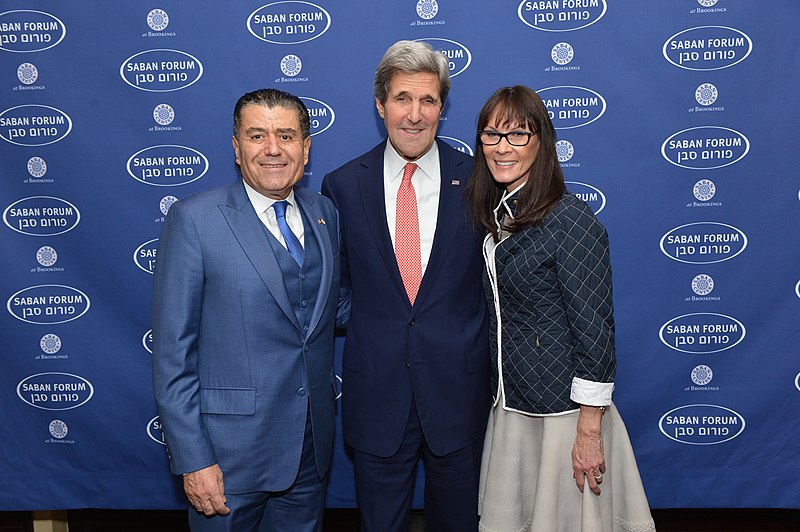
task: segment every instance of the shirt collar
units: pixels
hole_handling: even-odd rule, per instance
[[[404,168],[408,161],[401,157],[388,139],[387,141],[384,156],[384,163],[387,170],[390,182],[394,182],[398,178],[402,177]],[[434,140],[432,146],[424,155],[414,162],[418,165],[418,170],[422,170],[422,174],[432,181],[435,180],[436,171],[439,155],[437,142]]]
[[[269,209],[277,200],[267,197],[258,192],[245,181],[243,180],[244,186],[249,199],[255,211],[259,215]],[[297,205],[294,190],[292,189],[285,200],[295,209],[297,209]]]
[[[504,191],[499,203],[494,210],[495,223],[498,228],[502,226],[501,222],[503,218],[507,216],[511,219],[514,219],[514,214],[517,210],[517,201],[515,197],[518,193],[527,183],[527,180],[511,192]]]

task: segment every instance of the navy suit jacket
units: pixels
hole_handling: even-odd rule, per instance
[[[307,415],[310,410],[318,474],[322,477],[329,467],[335,420],[332,354],[340,272],[337,212],[329,200],[315,192],[296,187],[297,204],[307,218],[306,234],[317,239],[322,255],[322,278],[308,331],[301,328],[286,290],[282,273],[265,231],[240,180],[231,185],[193,195],[172,205],[159,241],[153,287],[154,389],[173,474],[186,473],[218,463],[223,473],[226,492],[277,491],[288,488],[298,472]]]
[[[354,448],[380,456],[390,456],[399,448],[414,396],[426,442],[436,455],[457,451],[483,437],[490,403],[487,310],[481,287],[483,264],[480,243],[464,200],[464,190],[472,168],[472,159],[439,141],[441,184],[437,223],[431,255],[414,305],[410,305],[398,268],[386,219],[383,181],[385,142],[326,176],[321,189],[338,207],[342,229],[342,282],[351,284],[352,304],[343,356],[343,424],[345,441]]]

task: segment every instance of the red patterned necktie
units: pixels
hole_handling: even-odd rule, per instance
[[[400,272],[409,300],[413,306],[422,279],[419,222],[415,190],[412,184],[411,179],[417,167],[416,163],[406,163],[402,180],[397,196],[395,235],[395,252]]]

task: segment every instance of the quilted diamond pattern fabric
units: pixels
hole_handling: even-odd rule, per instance
[[[567,192],[562,199],[540,224],[504,238],[487,254],[487,261],[494,260],[496,283],[484,277],[484,290],[490,305],[490,331],[500,350],[500,362],[493,364],[492,383],[496,394],[502,385],[507,408],[535,414],[552,414],[574,409],[580,406],[569,398],[573,377],[604,383],[613,382],[616,368],[611,273],[607,232],[586,204]]]

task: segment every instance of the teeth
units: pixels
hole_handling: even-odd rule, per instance
[[[495,165],[496,164],[499,166],[511,166],[515,164],[515,162],[511,161],[513,162],[502,161],[504,162],[499,161],[495,161]]]

